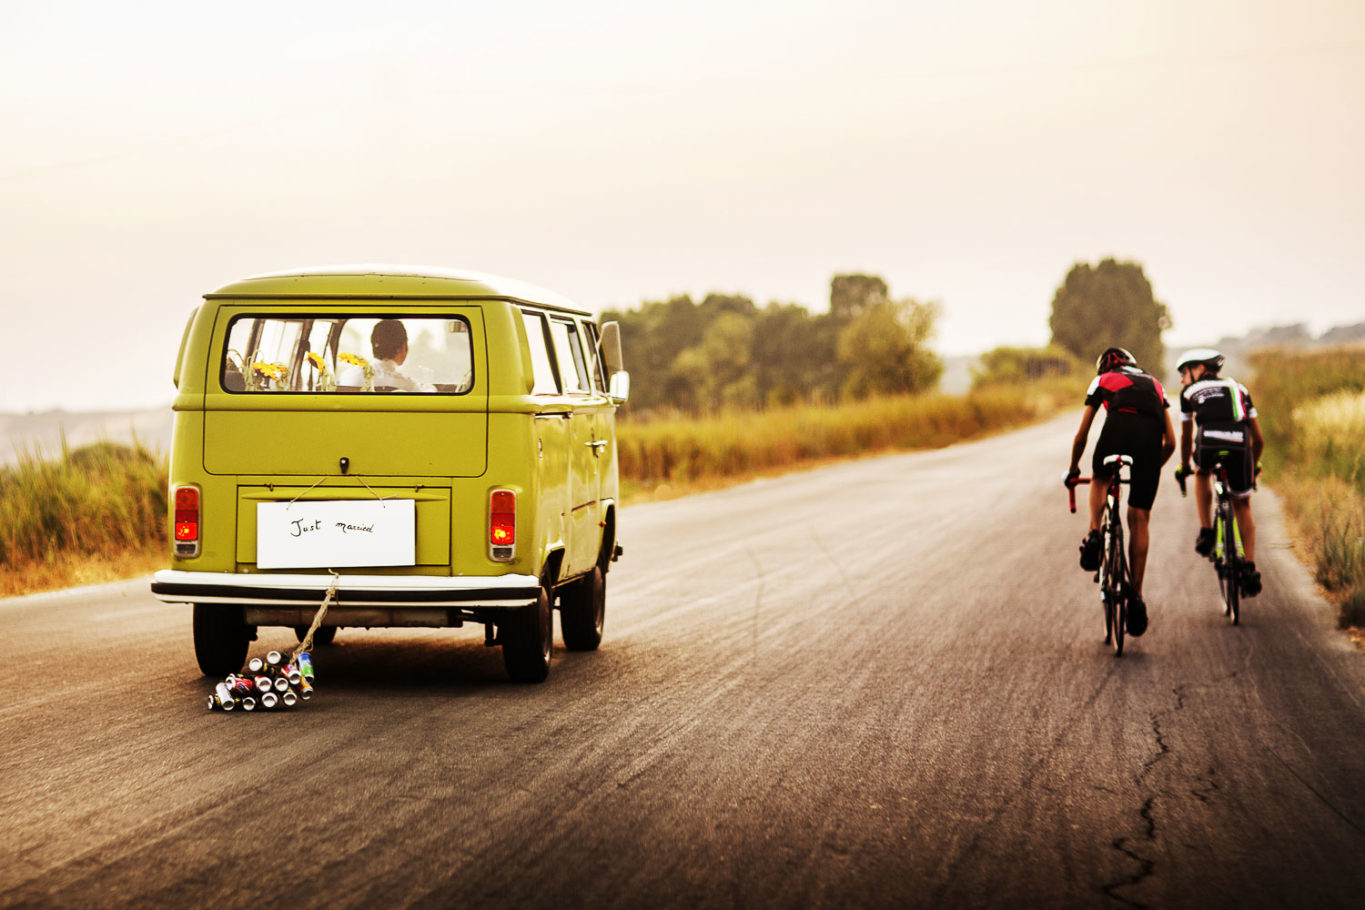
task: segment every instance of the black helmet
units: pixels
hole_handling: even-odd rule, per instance
[[[1097,358],[1096,365],[1097,375],[1124,366],[1136,366],[1136,361],[1132,354],[1125,349],[1117,347],[1109,347]]]
[[[1207,348],[1196,348],[1188,350],[1180,355],[1177,366],[1179,372],[1197,364],[1203,365],[1210,373],[1218,373],[1225,361],[1224,355],[1215,349]]]

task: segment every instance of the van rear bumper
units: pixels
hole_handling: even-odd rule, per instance
[[[519,607],[536,602],[539,592],[539,579],[526,575],[478,576],[397,576],[338,574],[335,601],[339,607],[401,607],[496,608]],[[334,581],[332,575],[304,574],[242,574],[163,570],[154,575],[150,592],[162,602],[235,604],[245,606],[320,605]]]

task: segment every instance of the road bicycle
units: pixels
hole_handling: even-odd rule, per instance
[[[1215,497],[1213,520],[1214,546],[1208,557],[1215,567],[1221,594],[1225,606],[1224,615],[1230,617],[1232,625],[1238,625],[1240,620],[1241,583],[1244,575],[1246,561],[1233,505],[1233,499],[1228,481],[1228,471],[1223,461],[1234,454],[1229,450],[1218,450],[1212,471],[1212,484]],[[1183,497],[1187,495],[1186,483],[1189,473],[1177,467],[1176,476]]]
[[[1130,468],[1134,460],[1128,455],[1110,455],[1102,461],[1105,466],[1114,466],[1100,523],[1103,538],[1102,561],[1094,577],[1100,586],[1100,594],[1104,608],[1105,644],[1113,646],[1116,657],[1122,657],[1126,630],[1128,603],[1133,591],[1131,572],[1124,543],[1123,527],[1120,512],[1121,485],[1130,483],[1130,479],[1122,476],[1123,469]],[[1091,483],[1093,478],[1077,477],[1066,479],[1072,513],[1076,513],[1075,486]]]

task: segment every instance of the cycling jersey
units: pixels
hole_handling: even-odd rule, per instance
[[[1090,385],[1085,400],[1086,405],[1102,404],[1111,415],[1115,412],[1147,415],[1159,421],[1163,419],[1163,412],[1168,406],[1161,384],[1152,376],[1137,368],[1126,366],[1097,375]]]
[[[1197,429],[1192,455],[1193,463],[1200,474],[1209,474],[1220,460],[1228,471],[1228,487],[1235,496],[1249,495],[1254,479],[1250,437],[1247,422],[1258,415],[1247,388],[1231,378],[1208,377],[1186,386],[1181,394],[1182,422],[1194,421]]]
[[[1092,471],[1096,477],[1108,477],[1112,469],[1103,465],[1104,458],[1113,454],[1131,455],[1134,462],[1130,470],[1129,506],[1141,509],[1151,509],[1159,485],[1161,461],[1161,446],[1165,429],[1164,411],[1169,406],[1161,385],[1154,377],[1135,367],[1122,367],[1098,375],[1091,383],[1085,399],[1085,405],[1103,405],[1108,413],[1092,458]]]
[[[1241,422],[1258,416],[1250,395],[1246,387],[1230,378],[1209,377],[1190,384],[1182,390],[1180,398],[1182,421],[1197,420],[1201,426],[1212,423]]]

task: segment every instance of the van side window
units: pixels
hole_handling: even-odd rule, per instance
[[[533,385],[532,394],[558,394],[559,389],[548,351],[546,335],[546,321],[542,314],[523,310],[523,319],[527,334],[533,369]]]
[[[471,331],[467,320],[445,316],[374,316],[316,313],[302,316],[244,315],[232,319],[221,359],[221,385],[226,391],[240,393],[384,393],[395,392],[465,394],[473,387]]]
[[[600,338],[597,327],[594,323],[584,321],[583,326],[586,336],[593,386],[596,391],[604,393],[608,388],[605,380],[600,349]]]
[[[580,338],[574,323],[558,319],[552,319],[550,325],[563,388],[567,392],[588,393],[591,389]]]

